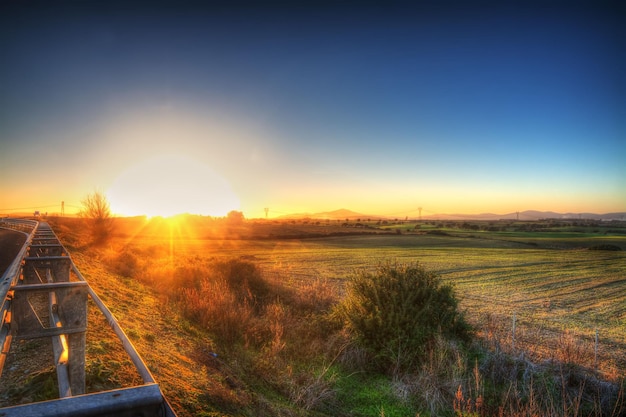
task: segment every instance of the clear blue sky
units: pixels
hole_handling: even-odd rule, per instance
[[[601,213],[626,210],[626,12],[624,6],[606,2],[552,3],[551,7],[529,2],[501,7],[500,2],[454,3],[341,3],[266,4],[219,2],[43,2],[3,1],[0,12],[0,210],[25,207],[74,206],[95,188],[111,194],[113,208],[121,213],[158,212],[185,211],[218,214],[219,210],[240,209],[249,217],[261,217],[265,206],[273,213],[326,211],[343,207],[369,214],[410,214],[422,206],[425,213],[504,213],[529,209]],[[163,170],[150,168],[158,160]]]

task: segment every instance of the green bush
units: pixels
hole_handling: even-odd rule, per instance
[[[354,336],[357,343],[372,353],[376,359],[375,364],[389,370],[409,370],[416,369],[425,357],[438,335],[448,338],[469,341],[470,328],[457,308],[458,304],[451,286],[442,284],[438,275],[425,269],[418,264],[401,265],[386,263],[379,266],[374,273],[365,271],[357,272],[350,278],[347,289],[347,296],[339,307],[339,313]]]

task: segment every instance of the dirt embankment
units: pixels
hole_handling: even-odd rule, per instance
[[[0,228],[0,276],[3,275],[6,270],[18,254],[26,239],[26,236],[22,233],[10,230]]]

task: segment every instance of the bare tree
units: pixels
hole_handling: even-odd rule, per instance
[[[78,215],[87,220],[91,229],[91,233],[94,240],[102,242],[107,240],[112,231],[113,225],[113,220],[108,200],[102,192],[98,191],[94,191],[93,193],[88,195],[81,201],[82,208]]]

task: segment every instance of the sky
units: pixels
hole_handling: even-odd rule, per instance
[[[248,218],[296,213],[312,213],[347,208],[361,213],[397,216],[442,213],[507,213],[526,210],[605,213],[626,211],[626,9],[615,2],[437,2],[265,2],[205,2],[3,1],[0,9],[0,214],[34,209],[52,213],[76,211],[86,195],[98,191],[107,195],[115,214],[171,215],[180,212],[219,215],[238,209]]]

